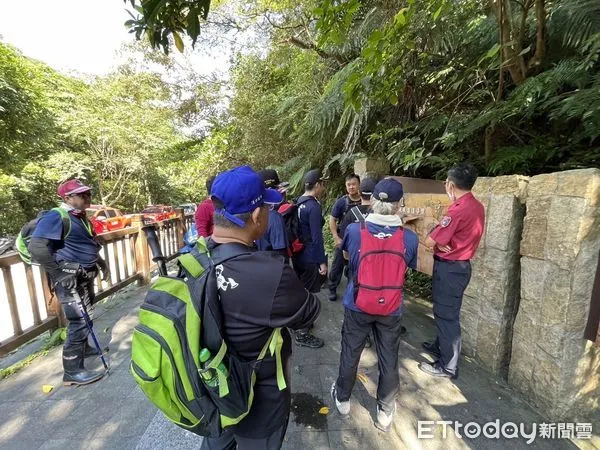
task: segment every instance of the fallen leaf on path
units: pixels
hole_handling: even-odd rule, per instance
[[[329,408],[325,406],[323,407],[321,407],[319,411],[319,414],[326,415],[329,413]]]
[[[357,376],[357,377],[363,384],[367,384],[368,383],[368,379],[367,376],[362,373],[359,373]]]
[[[103,331],[105,332],[103,333],[108,333],[108,332],[110,329],[110,327],[106,327]]]
[[[42,385],[42,389],[43,393],[50,393],[54,388],[54,386],[52,385]]]

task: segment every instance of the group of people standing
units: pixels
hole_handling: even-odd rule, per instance
[[[205,236],[211,256],[235,245],[241,256],[223,262],[221,274],[229,282],[219,287],[228,344],[239,354],[255,360],[274,328],[283,328],[282,361],[288,388],[279,391],[275,363],[265,357],[257,373],[253,405],[248,415],[219,438],[204,438],[203,448],[275,449],[281,447],[289,419],[292,338],[299,347],[320,348],[325,342],[310,332],[320,313],[321,303],[316,295],[327,280],[329,301],[336,301],[341,279],[346,272],[348,283],[343,295],[344,312],[339,373],[331,388],[332,400],[339,414],[350,415],[350,399],[361,354],[372,334],[378,360],[377,419],[374,425],[384,431],[389,430],[393,419],[399,387],[398,358],[400,338],[405,330],[401,323],[404,307],[402,295],[405,275],[409,268],[416,269],[419,237],[405,226],[399,213],[404,197],[403,184],[392,178],[377,180],[352,174],[345,178],[346,194],[334,202],[329,223],[335,246],[331,267],[325,249],[323,231],[325,221],[320,201],[326,189],[327,180],[318,169],[308,171],[303,178],[303,194],[292,202],[284,200],[289,184],[281,182],[276,171],[269,169],[257,172],[246,165],[221,173],[207,181],[208,198],[196,209],[196,226],[199,234]],[[30,251],[49,273],[68,320],[67,337],[63,350],[64,384],[85,384],[98,380],[103,374],[84,370],[84,358],[98,352],[87,343],[88,334],[82,316],[74,307],[75,298],[83,298],[87,307],[93,303],[93,280],[98,272],[109,274],[85,215],[91,200],[91,188],[76,180],[69,180],[58,187],[69,222],[62,214],[51,212],[41,218],[31,241]],[[433,363],[422,362],[419,366],[425,373],[436,377],[457,378],[461,339],[459,319],[463,293],[471,276],[470,262],[483,234],[484,208],[470,192],[477,177],[474,166],[462,164],[451,169],[445,182],[445,189],[452,202],[446,214],[420,243],[434,252],[433,309],[436,326],[435,341],[423,343],[424,349],[436,357]],[[75,262],[79,268],[76,273],[68,269]]]
[[[339,373],[331,388],[332,399],[338,412],[343,415],[350,415],[350,399],[361,354],[372,334],[379,363],[376,428],[388,431],[393,419],[399,387],[398,354],[401,336],[406,329],[401,324],[404,307],[402,295],[405,274],[408,268],[416,269],[419,237],[404,225],[398,211],[404,204],[403,184],[391,178],[377,180],[352,174],[345,177],[346,194],[335,201],[328,226],[334,238],[335,248],[331,267],[325,251],[323,229],[325,222],[320,200],[325,192],[327,180],[318,169],[309,170],[303,177],[304,193],[292,202],[284,201],[288,183],[282,183],[273,169],[256,172],[266,190],[278,191],[281,195],[279,201],[264,205],[268,224],[262,224],[264,232],[251,241],[246,235],[246,245],[258,253],[269,252],[285,262],[287,276],[282,277],[278,288],[267,293],[262,284],[273,285],[272,277],[280,278],[280,271],[270,271],[246,284],[240,282],[238,287],[252,299],[251,309],[260,304],[268,304],[279,319],[286,315],[290,321],[299,316],[312,318],[290,325],[296,345],[317,348],[324,346],[323,340],[310,332],[312,322],[318,315],[320,304],[315,295],[328,280],[329,301],[336,301],[342,276],[346,273],[348,282],[343,298],[344,313]],[[474,166],[463,164],[451,169],[445,182],[445,189],[452,203],[447,213],[421,243],[434,252],[433,294],[436,337],[434,341],[423,343],[423,348],[437,358],[432,363],[424,362],[418,366],[426,373],[436,377],[457,379],[460,348],[460,329],[459,316],[462,296],[470,277],[470,262],[483,232],[484,216],[483,206],[469,193],[477,177]],[[253,407],[250,416],[221,439],[204,439],[204,448],[225,448],[234,442],[241,448],[280,448],[289,411],[289,394],[277,393],[271,374],[257,380],[258,392],[268,398],[280,397],[288,405],[284,417],[275,417],[260,407]],[[290,249],[289,228],[281,215],[282,205],[294,204],[302,250],[295,252]],[[213,187],[210,197],[219,203],[213,218],[221,222],[228,208]],[[235,172],[251,168],[235,168],[216,177],[227,177],[229,183],[238,183],[240,178]],[[298,284],[290,282],[290,265],[304,289],[304,302],[297,296]],[[290,335],[285,334],[286,376],[289,380]],[[224,243],[219,226],[215,225],[210,240]],[[226,276],[242,280],[241,268]],[[197,230],[210,229],[205,223],[197,222]],[[245,186],[235,185],[235,190],[244,196]],[[239,227],[228,227],[229,231],[244,234]],[[237,336],[241,330],[233,328],[226,331]],[[210,216],[199,211],[197,219]],[[252,425],[251,430],[243,424],[247,421]]]

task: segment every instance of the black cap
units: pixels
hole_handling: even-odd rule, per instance
[[[265,169],[257,172],[263,181],[266,187],[271,188],[276,188],[280,185],[280,180],[277,172],[273,169]]]
[[[321,171],[318,169],[313,169],[307,172],[306,172],[304,176],[303,181],[305,185],[313,185],[320,181],[324,181],[329,179],[327,178],[322,176]]]
[[[360,186],[360,192],[362,196],[372,195],[374,189],[377,182],[375,179],[371,178],[365,178],[361,181]]]

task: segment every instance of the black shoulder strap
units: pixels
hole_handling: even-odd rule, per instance
[[[351,210],[354,216],[358,222],[363,223],[365,222],[365,217],[357,206],[355,206],[351,208]]]
[[[206,253],[198,251],[197,246],[192,247],[190,254],[195,257],[202,266],[206,269],[221,264],[226,261],[245,254],[249,254],[248,248],[242,244],[234,243],[229,243],[225,244],[220,244],[208,250],[212,253],[217,247],[219,255],[216,257],[211,257]]]
[[[224,319],[218,286],[216,271],[216,267],[224,262],[235,258],[239,256],[251,253],[245,245],[236,243],[228,243],[209,247],[209,252],[213,252],[217,247],[219,255],[209,259],[209,265],[205,271],[207,277],[202,277],[204,282],[204,294],[201,298],[200,316],[202,319],[202,331],[201,340],[209,348],[217,350],[227,338],[224,323]],[[228,346],[227,351],[235,356],[240,357],[233,346]]]
[[[301,197],[303,196],[299,197],[295,203],[296,206],[298,206],[310,200],[312,198],[311,196]]]
[[[68,217],[62,217],[63,227],[62,239],[64,240],[69,233],[72,225],[71,223],[71,219]]]

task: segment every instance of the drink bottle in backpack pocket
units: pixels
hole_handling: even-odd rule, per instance
[[[212,356],[210,352],[207,348],[204,348],[200,351],[199,358],[202,368],[199,372],[206,385],[210,387],[218,387],[219,383],[219,371],[226,379],[228,376],[228,370],[222,362],[215,368],[208,368],[212,360]]]

